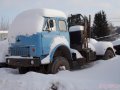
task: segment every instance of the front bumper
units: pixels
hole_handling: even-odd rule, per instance
[[[8,58],[10,57],[6,58],[6,64],[10,66],[17,67],[36,67],[40,66],[41,63],[39,58]]]

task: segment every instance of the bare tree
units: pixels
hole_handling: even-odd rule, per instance
[[[0,30],[8,30],[9,28],[9,20],[4,17],[1,17],[0,22]]]

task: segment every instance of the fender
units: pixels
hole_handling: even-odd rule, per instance
[[[115,49],[113,48],[113,44],[110,42],[102,41],[98,41],[92,38],[90,38],[89,43],[90,44],[93,46],[94,50],[93,51],[95,50],[96,51],[96,55],[104,55],[107,49],[112,49],[115,54]],[[90,46],[90,48],[91,48],[91,47]]]
[[[101,42],[103,41],[96,43],[94,46],[96,50],[96,54],[99,55],[104,55],[107,49],[110,48],[115,52],[113,46],[111,42]]]
[[[72,55],[69,47],[63,44],[60,44],[56,46],[50,53],[50,57],[51,63],[53,61],[55,52],[59,49],[58,48],[62,47],[66,48],[69,52],[70,58],[69,56],[70,60],[72,57]]]
[[[54,57],[55,52],[59,47],[63,46],[64,47],[70,52],[70,43],[68,39],[67,41],[67,38],[64,36],[58,36],[54,38],[51,44],[49,53],[51,62],[53,59],[53,55]],[[70,53],[70,54],[71,54],[72,53]]]
[[[42,64],[47,64],[46,63],[46,62],[49,63],[53,61],[54,55],[56,51],[59,47],[64,47],[64,49],[66,49],[69,53],[69,55],[68,60],[70,57],[70,60],[72,56],[70,51],[70,47],[69,40],[66,39],[65,36],[58,36],[54,38],[51,44],[49,54],[46,58],[42,60]],[[63,49],[63,51],[64,51],[64,50]],[[45,62],[45,63],[44,63],[44,62]]]

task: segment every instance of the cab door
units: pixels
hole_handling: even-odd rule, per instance
[[[46,17],[45,22],[42,34],[42,54],[45,55],[49,54],[51,44],[52,44],[54,38],[59,35],[59,33],[56,29],[56,19],[54,18],[47,18]]]

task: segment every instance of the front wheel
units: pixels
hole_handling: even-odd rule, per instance
[[[114,50],[108,49],[107,49],[104,55],[103,59],[106,60],[113,58],[115,55],[113,51]]]
[[[68,60],[65,59],[67,58],[61,57],[56,57],[54,61],[49,68],[50,69],[50,73],[54,74],[62,70],[70,70],[70,66]]]

